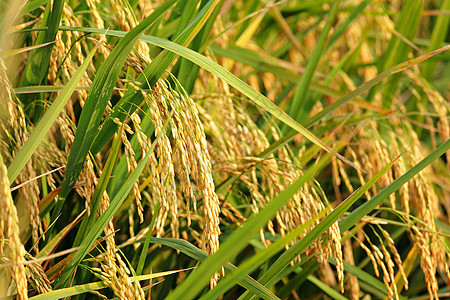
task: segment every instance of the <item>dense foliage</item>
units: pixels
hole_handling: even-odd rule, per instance
[[[450,0],[365,0],[355,1],[333,0],[283,1],[179,0],[158,1],[142,0],[13,0],[0,3],[0,101],[1,111],[0,180],[0,297],[23,299],[95,298],[144,299],[252,299],[434,299],[450,297],[450,140],[449,111],[450,85],[449,46]]]

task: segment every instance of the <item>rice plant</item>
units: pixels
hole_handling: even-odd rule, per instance
[[[449,0],[359,0],[258,1],[204,0],[66,0],[13,0],[0,2],[0,135],[0,299],[269,299],[442,299],[450,297],[450,131]]]

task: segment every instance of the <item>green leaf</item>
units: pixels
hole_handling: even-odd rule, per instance
[[[329,296],[334,299],[343,300],[348,300],[338,292],[314,276],[312,275],[310,275],[306,277],[309,281],[318,287],[323,291]]]
[[[382,292],[383,297],[387,297],[388,296],[388,292],[386,287],[383,282],[382,282],[377,278],[366,272],[360,268],[356,266],[350,264],[344,261],[344,270],[349,273],[357,277],[359,280],[364,282],[372,287],[372,288],[378,290],[381,294]],[[336,261],[334,258],[330,258],[329,261],[331,264],[336,265]],[[398,297],[401,299],[405,299],[405,297],[401,296]]]
[[[236,269],[219,281],[218,285],[200,298],[200,300],[217,299],[240,280],[244,279],[246,275],[252,272],[261,265],[269,260],[273,256],[286,247],[291,241],[295,239],[315,222],[325,214],[326,209],[325,209],[303,224],[298,226],[284,236],[280,238],[268,247],[249,258]]]
[[[318,40],[312,55],[308,60],[305,71],[298,84],[293,98],[290,103],[289,114],[291,116],[298,122],[303,122],[310,112],[315,102],[314,98],[307,98],[307,95],[311,81],[320,59],[322,57],[326,42],[338,11],[339,2],[341,1],[335,0],[331,8],[324,28]],[[284,126],[284,132],[286,132],[288,128]]]
[[[402,10],[395,24],[395,29],[403,38],[393,34],[385,53],[383,63],[379,65],[381,70],[385,69],[394,65],[405,59],[412,48],[409,44],[405,43],[404,39],[412,41],[417,31],[419,26],[423,8],[423,0],[406,0],[402,7]],[[395,100],[395,93],[398,89],[399,76],[394,76],[383,86],[382,99],[383,108],[390,109],[394,98]]]
[[[184,240],[169,238],[153,238],[153,236],[150,240],[151,242],[167,246],[177,250],[187,255],[188,256],[197,260],[200,262],[204,262],[209,257],[207,253],[188,242]],[[251,291],[260,297],[264,299],[277,299],[277,297],[269,290],[254,279],[247,275],[238,283],[243,287]],[[229,262],[224,265],[225,272],[231,272],[237,268]]]
[[[158,216],[160,208],[160,203],[158,202],[153,213],[152,219],[142,248],[141,253],[136,271],[136,274],[139,275],[142,273],[147,255],[148,250],[150,242],[157,216]]]
[[[281,66],[280,60],[270,57],[262,56],[255,51],[230,44],[232,45],[227,45],[227,48],[222,48],[216,45],[211,45],[209,48],[217,55],[224,56],[243,63],[256,69],[274,74],[276,77],[285,79],[293,83],[298,83],[302,77],[293,71],[298,71],[298,69],[290,70],[282,65]],[[336,97],[342,97],[344,93],[312,81],[310,84],[310,89],[325,95]]]
[[[109,152],[108,158],[102,171],[102,174],[100,178],[90,202],[90,215],[85,217],[82,222],[75,238],[73,245],[74,248],[80,245],[82,240],[95,222],[97,209],[105,191],[109,181],[118,156],[120,152],[121,140],[123,126],[122,126],[116,136],[112,144],[110,154]]]
[[[50,58],[53,46],[52,44],[44,47],[36,49],[29,53],[28,62],[24,71],[24,75],[21,79],[20,86],[38,85],[42,83],[49,69]],[[37,45],[54,42],[59,28],[62,13],[65,0],[55,0],[53,1],[47,1],[47,8],[52,8],[45,10],[41,28],[45,28],[45,31],[40,31],[34,45]],[[28,105],[35,99],[35,95],[23,95],[21,98],[27,112],[31,112],[31,106]],[[43,109],[38,105],[33,113],[37,122]]]
[[[37,9],[41,6],[46,5],[44,4],[48,3],[48,0],[31,0],[33,1],[28,1],[21,11],[21,15],[32,12],[32,11]]]
[[[188,94],[191,94],[195,83],[198,77],[199,66],[195,64],[188,60],[182,58],[178,60],[179,67],[178,72],[176,76],[179,81]],[[191,44],[190,48],[198,52],[201,52],[200,48],[201,49],[205,43],[209,42],[211,30],[224,3],[224,1],[220,1],[217,5],[205,24],[197,36],[193,40]]]
[[[426,52],[430,52],[440,47],[445,40],[446,36],[447,36],[449,31],[450,15],[443,13],[438,16],[431,35],[430,43]],[[425,63],[422,67],[422,74],[426,79],[431,80],[433,77],[434,72],[437,61],[430,61]],[[446,11],[450,11],[450,0],[443,0],[442,2],[440,11],[444,12]]]
[[[65,227],[61,230],[49,241],[48,241],[43,249],[40,249],[39,253],[37,253],[35,257],[38,258],[42,258],[48,255],[50,255],[63,240],[67,235],[74,227],[79,221],[82,216],[83,216],[84,212],[82,212],[78,217]]]
[[[336,28],[331,36],[327,45],[327,49],[330,49],[333,44],[342,36],[349,27],[352,22],[359,16],[360,16],[366,6],[370,4],[373,0],[364,0],[354,8],[349,16]]]

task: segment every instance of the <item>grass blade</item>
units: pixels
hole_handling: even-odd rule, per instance
[[[345,271],[357,277],[360,281],[365,283],[370,286],[372,287],[370,288],[377,290],[380,294],[381,292],[383,298],[388,296],[388,292],[386,287],[382,281],[361,269],[344,261],[344,267]],[[329,262],[334,265],[336,264],[335,258],[331,258],[330,257]],[[398,297],[401,299],[405,299],[405,297],[401,296]]]
[[[346,18],[344,22],[337,27],[334,31],[327,45],[327,49],[331,48],[331,47],[345,32],[349,27],[352,22],[359,16],[366,6],[370,4],[373,0],[364,0],[353,9],[350,15]]]
[[[326,41],[335,19],[340,1],[335,0],[330,11],[324,28],[315,47],[313,54],[309,59],[305,71],[298,84],[293,98],[290,105],[289,111],[289,115],[293,117],[296,121],[301,123],[306,118],[315,102],[313,99],[308,100],[307,97],[308,88],[323,52],[325,48]],[[283,132],[286,132],[288,128],[286,126]]]
[[[405,38],[410,41],[413,40],[415,34],[419,27],[423,6],[423,0],[410,0],[405,2],[399,15],[395,25],[395,30]],[[406,58],[410,50],[411,46],[406,43],[399,36],[393,35],[386,50],[386,54],[383,62],[380,66],[381,70],[388,68],[398,63]],[[395,76],[390,79],[383,88],[382,97],[382,102],[383,108],[388,109],[391,107],[395,92],[398,90],[397,84],[399,80],[399,76]]]
[[[195,259],[202,263],[209,257],[207,253],[188,242],[184,240],[175,239],[171,238],[153,238],[153,237],[149,240],[153,243],[155,243],[170,247],[179,251],[190,257]],[[254,279],[247,275],[238,283],[243,287],[251,291],[255,294],[264,299],[276,299],[276,296],[269,290]],[[231,272],[237,268],[230,263],[224,265],[225,272]]]
[[[324,210],[313,218],[289,232],[289,233],[279,239],[271,245],[263,250],[254,255],[243,263],[236,269],[232,271],[232,273],[221,279],[217,286],[200,298],[200,300],[217,299],[235,284],[239,281],[245,278],[246,274],[250,274],[252,272],[262,264],[267,261],[278,252],[285,248],[286,245],[296,238],[316,221],[324,215],[326,210]]]
[[[347,300],[347,298],[343,296],[338,292],[332,288],[327,285],[316,277],[312,275],[308,275],[310,276],[307,276],[308,281],[309,281],[318,287],[322,290],[329,296],[334,299],[341,300]]]
[[[179,67],[178,72],[176,76],[188,94],[191,94],[196,80],[198,76],[199,66],[195,64],[188,60],[182,58],[178,61]],[[211,17],[207,21],[204,26],[199,33],[193,40],[190,48],[200,53],[203,46],[208,40],[213,26],[216,21],[217,17],[224,2],[220,1],[212,12]]]
[[[263,57],[255,51],[234,45],[230,45],[226,48],[222,48],[216,45],[211,45],[210,48],[215,54],[230,58],[234,60],[239,61],[256,69],[259,70],[272,73],[278,77],[285,79],[293,83],[298,83],[302,77],[295,72],[291,72],[288,68],[282,66],[280,61],[270,57]],[[310,89],[322,94],[334,97],[342,97],[343,93],[315,82],[310,82]],[[302,69],[296,68],[293,71],[299,71]]]
[[[148,250],[154,226],[156,221],[156,217],[159,212],[160,208],[160,203],[158,202],[155,209],[153,213],[152,219],[142,248],[141,253],[136,271],[136,274],[139,275],[142,273],[147,255]]]
[[[120,151],[121,141],[121,137],[123,129],[123,126],[122,126],[116,136],[112,144],[110,153],[109,153],[107,161],[102,171],[102,174],[97,185],[93,195],[91,199],[90,206],[91,214],[83,219],[74,241],[73,247],[79,246],[82,240],[89,230],[92,225],[95,221],[97,209],[101,199],[111,177],[112,172],[118,157]]]
[[[42,83],[48,71],[48,70],[52,48],[52,44],[48,46],[36,49],[30,53],[27,64],[25,68],[24,75],[21,79],[20,86],[38,85]],[[37,45],[54,42],[59,28],[62,13],[65,0],[56,0],[54,1],[47,1],[47,8],[52,8],[45,10],[42,24],[42,28],[46,27],[46,31],[40,31],[34,45]],[[35,99],[35,95],[25,95],[20,98],[24,104],[26,111],[30,112],[31,106],[28,105]],[[38,105],[34,113],[36,121],[39,119],[43,109]]]
[[[434,26],[430,41],[428,49],[428,53],[440,47],[445,40],[449,30],[450,15],[442,14],[437,17],[436,22]],[[436,65],[436,61],[430,61],[425,63],[422,67],[422,74],[426,79],[431,80],[433,76],[435,67]],[[441,6],[441,11],[450,11],[450,0],[443,0]]]
[[[34,10],[39,8],[39,7],[44,5],[49,2],[46,0],[31,0],[33,1],[28,1],[23,8],[21,12],[22,15],[30,12]]]

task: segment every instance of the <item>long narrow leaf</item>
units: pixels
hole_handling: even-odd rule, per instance
[[[439,15],[434,26],[430,41],[430,44],[428,48],[428,52],[432,51],[440,47],[445,40],[446,36],[448,36],[450,19],[450,14],[444,14]],[[433,76],[435,68],[437,61],[429,61],[422,66],[422,74],[426,79],[431,80]],[[450,0],[443,0],[441,6],[441,11],[450,11]]]
[[[100,178],[90,202],[90,208],[91,214],[83,219],[74,241],[73,246],[74,247],[81,245],[81,241],[94,223],[96,216],[96,212],[101,199],[107,186],[118,156],[120,151],[122,131],[123,131],[123,126],[122,126],[112,144],[110,153],[103,169],[102,174]]]
[[[305,223],[297,227],[284,236],[279,239],[268,247],[254,255],[243,263],[235,270],[220,281],[218,285],[203,296],[200,300],[217,299],[235,284],[253,271],[269,259],[278,252],[286,247],[291,241],[295,239],[303,232],[324,215],[325,210],[316,215]]]
[[[334,299],[341,300],[348,300],[338,292],[320,280],[316,277],[312,275],[310,275],[306,277],[309,281],[318,287],[332,298]]]
[[[402,37],[402,38],[396,35],[393,35],[389,42],[384,58],[383,62],[380,66],[381,70],[385,69],[394,65],[405,59],[412,48],[409,44],[405,43],[404,39],[409,40],[413,39],[419,27],[421,17],[422,17],[423,4],[424,0],[410,0],[405,2],[399,15],[395,25],[395,29]],[[399,76],[392,76],[383,87],[382,96],[382,100],[383,108],[388,109],[392,106],[395,93],[398,89],[397,85],[399,80]]]
[[[36,49],[30,53],[23,77],[21,79],[20,86],[39,85],[44,79],[48,71],[49,67],[52,48],[52,44],[45,47]],[[54,1],[47,1],[47,8],[45,11],[42,26],[47,28],[43,31],[39,32],[38,36],[35,42],[35,45],[54,42],[58,31],[65,1],[63,0],[56,0]],[[21,99],[29,112],[31,107],[27,106],[35,99],[35,95],[23,95]],[[42,108],[39,107],[33,112],[37,119],[39,119]]]
[[[313,99],[309,100],[307,98],[308,88],[312,79],[317,66],[325,48],[325,44],[329,33],[331,29],[338,11],[340,1],[335,0],[331,8],[324,28],[318,40],[312,55],[308,60],[305,72],[298,83],[294,96],[290,104],[289,115],[293,117],[298,122],[302,122],[307,117],[315,102]],[[288,128],[286,126],[284,132],[286,132]]]

